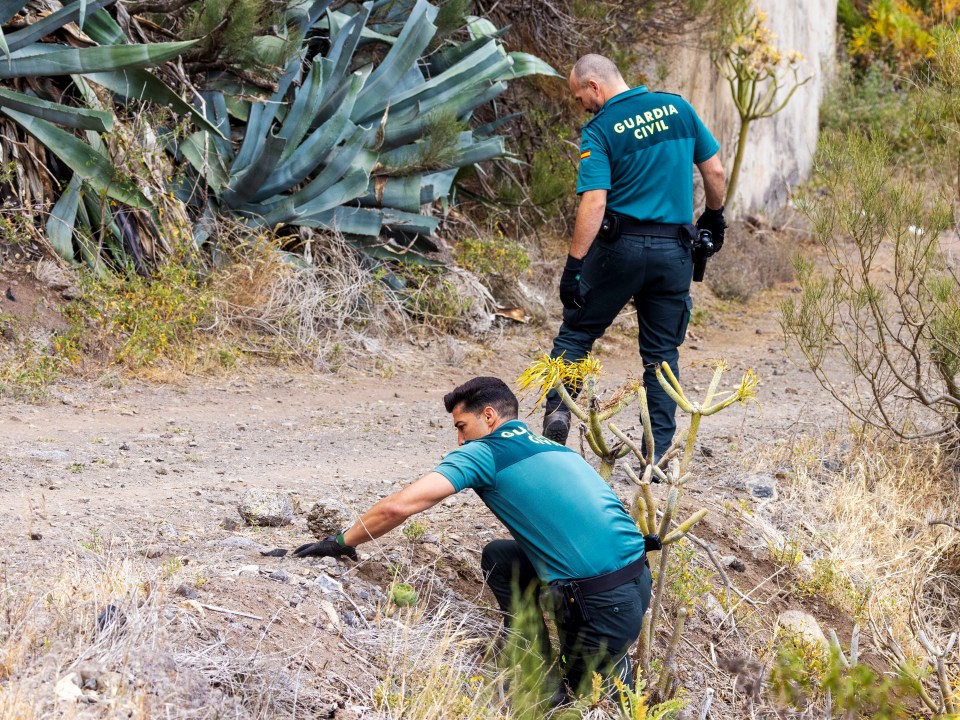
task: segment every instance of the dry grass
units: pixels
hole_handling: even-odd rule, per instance
[[[745,302],[758,292],[794,278],[792,258],[797,251],[798,234],[786,224],[790,216],[775,219],[771,225],[763,218],[758,225],[752,225],[748,222],[736,222],[727,230],[723,250],[708,260],[705,282],[718,298]]]
[[[200,607],[168,596],[160,574],[149,574],[139,562],[93,541],[89,550],[75,558],[65,556],[57,566],[36,567],[7,579],[0,600],[0,720],[40,717],[129,718],[167,717],[190,718],[267,718],[309,715],[320,703],[316,692],[299,681],[309,643],[280,658],[257,649],[233,647],[206,627]]]
[[[229,261],[214,277],[216,329],[226,335],[238,330],[243,334],[240,342],[242,351],[311,359],[319,367],[334,369],[345,362],[345,355],[375,355],[382,347],[377,339],[392,329],[402,329],[405,321],[400,301],[343,239],[335,235],[315,235],[310,253],[315,266],[305,269],[293,264],[280,253],[276,239],[263,235],[249,240],[232,239]]]
[[[960,531],[944,526],[929,524],[933,520],[944,520],[955,525],[960,524],[960,487],[955,473],[937,446],[896,444],[873,434],[863,434],[848,442],[834,435],[799,442],[791,448],[787,462],[792,469],[785,500],[816,521],[826,556],[851,577],[859,589],[870,594],[868,605],[871,616],[889,624],[900,638],[910,636],[922,629],[935,638],[957,630],[960,616]],[[837,457],[837,448],[849,447]]]

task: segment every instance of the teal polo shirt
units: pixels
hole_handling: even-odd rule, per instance
[[[575,452],[532,432],[520,420],[512,420],[485,437],[468,442],[447,455],[435,470],[451,482],[457,492],[471,487],[491,511],[507,528],[531,561],[542,581],[589,577],[618,570],[644,554],[644,539],[618,497],[589,464]]]
[[[607,208],[645,222],[685,224],[693,220],[693,165],[706,161],[718,151],[720,146],[690,105],[679,95],[649,91],[642,86],[621,93],[608,100],[601,109],[582,129],[577,188],[578,194],[591,190],[608,190]]]

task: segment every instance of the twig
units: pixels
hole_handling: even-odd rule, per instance
[[[259,616],[234,610],[217,606],[201,603],[199,603],[200,606],[206,609],[220,613],[236,615],[236,616],[261,621],[265,619]]]
[[[960,524],[951,523],[945,520],[932,520],[927,522],[929,526],[944,525],[953,529],[958,532],[960,532]]]
[[[714,690],[708,687],[705,692],[699,715],[699,720],[706,720],[710,710],[714,694]]]

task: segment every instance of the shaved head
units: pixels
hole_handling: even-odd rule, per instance
[[[584,87],[591,79],[602,86],[611,86],[625,83],[617,67],[610,59],[598,54],[588,54],[581,57],[574,65],[570,76],[571,84],[575,83],[579,87]]]

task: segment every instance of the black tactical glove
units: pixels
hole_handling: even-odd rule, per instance
[[[564,308],[571,309],[583,307],[583,299],[580,292],[580,274],[584,263],[584,259],[578,259],[568,255],[567,261],[562,274],[559,285],[559,291],[561,302]]]
[[[345,556],[355,561],[359,559],[355,548],[338,542],[338,538],[332,535],[319,542],[309,543],[300,546],[293,552],[293,556],[300,558],[313,556],[322,557],[340,557]]]
[[[662,550],[662,543],[658,534],[654,533],[652,534],[644,535],[645,548],[645,552],[650,552]]]
[[[724,219],[723,213],[724,207],[717,210],[706,208],[696,221],[696,225],[698,229],[705,229],[710,231],[712,235],[713,251],[710,255],[718,253],[722,247],[724,240],[724,232],[727,226]]]

